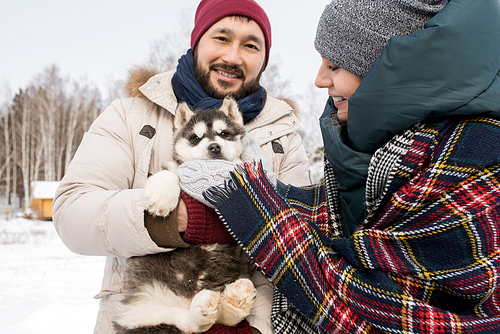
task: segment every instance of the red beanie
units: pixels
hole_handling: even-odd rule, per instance
[[[196,45],[204,33],[214,24],[225,17],[233,15],[239,15],[247,17],[255,21],[261,28],[265,38],[266,54],[265,64],[264,69],[267,65],[271,46],[271,28],[269,20],[263,9],[253,0],[202,0],[197,9],[195,17],[195,25],[191,35],[191,49],[194,51]]]

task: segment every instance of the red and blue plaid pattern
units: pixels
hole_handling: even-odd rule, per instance
[[[244,247],[265,274],[297,309],[328,331],[347,333],[500,333],[500,305],[498,288],[500,279],[500,122],[491,119],[479,118],[428,123],[416,134],[402,154],[386,186],[363,225],[348,239],[330,239],[323,186],[319,185],[303,188],[291,188],[285,200],[264,177],[260,167],[248,163],[234,172],[232,181],[224,188],[211,189],[207,194],[233,235]]]

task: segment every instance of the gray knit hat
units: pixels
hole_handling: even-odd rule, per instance
[[[392,36],[410,34],[423,28],[425,23],[441,10],[450,0],[333,0],[325,9],[318,24],[315,42],[315,47],[322,56],[344,69],[360,77],[364,77],[381,53]]]

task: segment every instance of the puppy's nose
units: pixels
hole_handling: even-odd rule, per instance
[[[208,150],[212,152],[213,153],[220,153],[221,149],[220,145],[216,143],[213,143],[208,146]]]

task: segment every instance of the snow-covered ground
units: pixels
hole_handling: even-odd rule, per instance
[[[2,211],[0,214],[0,332],[7,334],[90,334],[93,330],[99,303],[93,296],[99,292],[104,265],[104,258],[77,255],[68,250],[59,238],[51,222],[14,218],[6,221]]]

